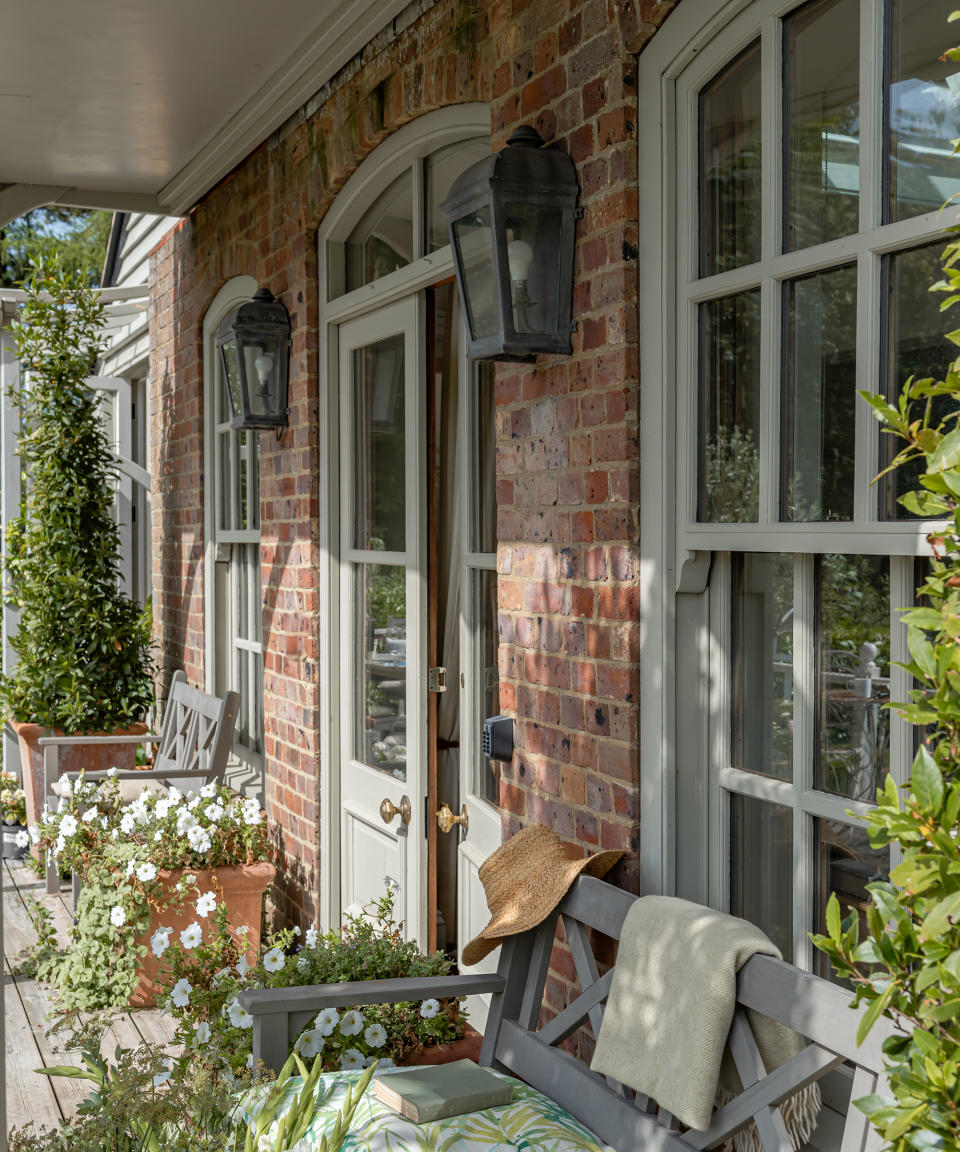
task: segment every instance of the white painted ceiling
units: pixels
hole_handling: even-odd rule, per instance
[[[0,0],[0,224],[32,206],[50,202],[182,214],[313,94],[408,3],[403,0],[128,0]]]

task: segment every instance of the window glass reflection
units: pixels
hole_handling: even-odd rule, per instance
[[[885,109],[889,140],[886,219],[896,221],[939,209],[943,203],[960,191],[960,172],[952,151],[952,140],[960,136],[960,65],[942,57],[945,46],[953,42],[946,22],[952,6],[939,0],[892,0],[888,53],[889,87]]]
[[[398,334],[356,350],[353,355],[354,395],[355,548],[367,550],[403,551],[405,547],[405,438],[404,405],[405,400],[404,335]]]
[[[448,194],[453,181],[470,166],[482,160],[491,154],[491,143],[489,137],[480,137],[451,144],[437,150],[428,157],[426,164],[426,215],[428,223],[428,252],[436,251],[450,243],[446,218],[440,207]]]
[[[699,520],[732,523],[757,521],[759,502],[760,300],[760,290],[753,290],[700,305],[701,369],[699,467]]]
[[[826,554],[815,560],[818,627],[816,660],[818,713],[818,753],[815,765],[815,788],[872,805],[889,768],[889,712],[884,706],[890,699],[889,661],[890,633],[889,559],[885,557]]]
[[[500,712],[499,693],[497,593],[497,573],[489,570],[474,570],[474,618],[477,624],[475,653],[477,665],[474,674],[478,695],[479,718],[497,716]],[[499,806],[499,785],[501,765],[485,756],[478,747],[475,774],[474,791],[495,806]]]
[[[784,22],[784,87],[786,95],[785,142],[787,161],[787,199],[785,217],[785,245],[789,251],[857,232],[859,211],[859,0],[814,0],[791,14]]]
[[[357,565],[355,569],[356,589],[356,664],[359,680],[355,705],[355,758],[401,779],[406,779],[406,659],[405,570],[399,566],[375,565]]]
[[[857,273],[855,265],[799,279],[787,285],[787,354],[784,387],[784,418],[783,519],[795,521],[848,520],[853,518],[855,422],[858,399],[856,392],[856,321]]]
[[[794,673],[794,559],[792,555],[759,553],[734,556],[735,622],[734,764],[737,768],[784,780],[793,779]]]
[[[385,192],[381,194],[352,231],[346,242],[346,292],[374,282],[411,262],[414,258],[413,199],[412,173],[408,170],[395,180]]]
[[[761,929],[781,951],[784,960],[791,963],[793,955],[793,814],[789,807],[731,793],[731,865],[730,910],[733,915],[746,919]]]
[[[700,271],[705,276],[757,261],[760,256],[761,232],[761,98],[760,45],[759,40],[743,52],[703,89],[700,100]]]

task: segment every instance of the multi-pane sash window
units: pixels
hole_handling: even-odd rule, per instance
[[[948,4],[925,0],[814,0],[788,11],[772,0],[759,0],[737,15],[677,80],[679,218],[677,284],[679,542],[682,551],[710,552],[711,690],[714,900],[760,923],[793,961],[808,966],[814,961],[806,933],[819,928],[824,900],[832,889],[853,906],[865,903],[865,884],[891,867],[846,813],[870,805],[887,770],[904,780],[912,757],[913,734],[882,705],[907,696],[905,676],[895,663],[906,655],[898,609],[910,603],[926,530],[895,503],[909,476],[872,483],[891,453],[858,389],[898,394],[907,375],[939,373],[951,358],[938,300],[926,291],[936,277],[945,218],[939,206],[960,190],[960,163],[951,157],[951,139],[960,136],[960,70],[940,56],[951,40]]]

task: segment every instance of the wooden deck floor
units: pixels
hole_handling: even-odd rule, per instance
[[[36,937],[26,913],[25,898],[31,894],[48,906],[59,934],[65,934],[71,919],[71,897],[66,887],[59,895],[45,896],[44,883],[21,863],[3,861],[3,925],[6,1087],[8,1129],[33,1121],[39,1126],[54,1128],[72,1113],[92,1087],[87,1081],[41,1076],[35,1070],[43,1065],[79,1063],[78,1054],[61,1050],[58,1039],[46,1035],[54,1014],[51,992],[35,981],[16,975],[15,957],[34,942]],[[171,1018],[154,1009],[119,1014],[104,1041],[104,1052],[112,1055],[117,1044],[134,1049],[143,1041],[167,1044],[175,1028]]]

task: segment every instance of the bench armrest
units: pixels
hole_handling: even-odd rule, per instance
[[[504,978],[497,974],[466,975],[389,979],[270,989],[249,989],[239,993],[239,1002],[254,1018],[254,1061],[260,1061],[277,1072],[286,1060],[291,1039],[316,1013],[324,1008],[415,1001],[431,998],[444,999],[476,994],[495,994],[504,991]]]
[[[160,738],[159,734],[144,733],[137,735],[75,735],[59,737],[42,737],[37,741],[40,747],[56,747],[118,745],[152,743],[159,743]]]

